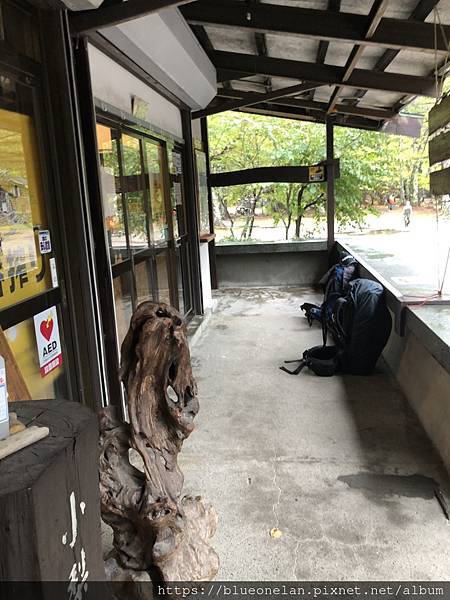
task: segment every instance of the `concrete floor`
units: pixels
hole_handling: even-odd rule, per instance
[[[219,514],[219,528],[213,542],[222,562],[218,580],[356,579],[361,580],[450,580],[450,526],[434,495],[432,478],[446,487],[448,481],[437,457],[394,381],[381,370],[369,378],[349,377],[318,378],[306,370],[296,378],[277,369],[284,359],[297,358],[305,348],[320,343],[321,333],[317,327],[310,329],[298,308],[301,301],[312,300],[310,291],[269,289],[225,291],[218,294],[218,307],[192,349],[193,369],[199,385],[200,411],[194,432],[185,444],[179,460],[185,475],[185,493],[200,493],[214,504]],[[282,537],[270,537],[271,528],[279,528]]]

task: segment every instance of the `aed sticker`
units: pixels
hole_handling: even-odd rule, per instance
[[[312,182],[323,182],[325,179],[325,171],[324,166],[310,166],[309,169],[309,181]]]
[[[44,377],[52,371],[62,365],[62,353],[58,323],[58,320],[56,307],[51,307],[34,316],[34,323],[41,377]]]
[[[46,254],[51,252],[52,250],[50,233],[49,230],[40,230],[38,235],[39,237],[39,245],[40,253],[42,254]]]

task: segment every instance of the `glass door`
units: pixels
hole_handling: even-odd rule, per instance
[[[174,257],[175,265],[177,292],[178,304],[180,312],[185,316],[190,316],[193,311],[190,257],[189,238],[187,226],[184,190],[183,167],[183,159],[181,149],[174,149],[169,153],[169,158],[171,185],[171,208],[170,213],[174,235],[175,245]]]
[[[152,219],[152,240],[154,251],[154,263],[156,296],[158,300],[177,307],[176,299],[173,289],[171,268],[172,262],[173,233],[168,213],[168,203],[166,149],[162,144],[150,139],[144,139],[144,156],[148,195],[150,202],[150,208]]]
[[[189,253],[182,185],[181,153],[169,151],[164,142],[106,121],[97,123],[97,139],[99,155],[105,235],[109,250],[114,297],[117,340],[119,349],[127,331],[132,313],[138,304],[148,299],[167,303],[179,309],[184,316],[190,314],[192,305],[189,281]]]

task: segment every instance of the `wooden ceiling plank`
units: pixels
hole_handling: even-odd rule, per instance
[[[365,43],[384,47],[445,53],[447,49],[443,34],[438,36],[436,49],[433,23],[387,18],[382,18],[370,40],[365,39],[367,16],[363,15],[280,5],[274,5],[262,3],[252,5],[250,9],[247,3],[236,0],[216,0],[212,2],[200,0],[182,8],[183,16],[191,23],[202,24],[208,23],[213,25],[284,35],[297,35],[332,41],[351,42],[357,44]],[[445,35],[450,39],[450,26],[443,25]]]

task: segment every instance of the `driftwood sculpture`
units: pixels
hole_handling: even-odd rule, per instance
[[[217,554],[207,543],[216,530],[217,518],[214,509],[199,497],[181,497],[183,476],[177,463],[177,457],[183,442],[193,430],[195,417],[198,411],[197,388],[192,372],[185,326],[178,312],[165,304],[144,302],[134,312],[128,332],[122,345],[121,364],[121,377],[127,393],[129,424],[119,420],[112,407],[105,409],[100,416],[101,446],[100,467],[100,483],[102,518],[114,531],[113,551],[106,563],[107,573],[112,580],[157,581],[161,582],[210,580],[216,575],[219,565]],[[130,447],[142,457],[143,468],[139,469],[130,462]]]

